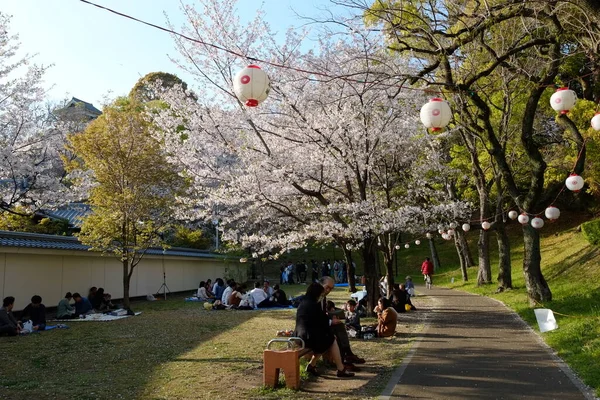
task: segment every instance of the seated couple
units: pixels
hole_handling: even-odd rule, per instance
[[[381,297],[374,311],[377,315],[378,321],[375,331],[378,337],[389,337],[394,335],[397,326],[398,314],[392,306],[390,301],[386,297]],[[345,315],[346,319],[346,327],[351,337],[361,337],[363,331],[368,330],[367,326],[361,326],[360,321],[360,316],[357,310],[357,303],[353,300],[348,300],[347,303]]]
[[[229,297],[227,303],[237,309],[269,308],[272,307],[285,307],[289,306],[289,301],[285,297],[285,293],[279,290],[278,284],[274,286],[273,296],[269,296],[260,282],[256,282],[253,290],[246,294],[243,286],[237,285]]]

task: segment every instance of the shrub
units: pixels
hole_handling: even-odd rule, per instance
[[[600,220],[592,220],[594,221],[589,221],[582,224],[581,228],[584,236],[589,243],[593,245],[597,245],[600,244]]]

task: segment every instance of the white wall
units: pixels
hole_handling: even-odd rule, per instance
[[[52,250],[24,248],[0,247],[0,299],[10,295],[16,297],[15,309],[20,310],[28,304],[33,295],[40,295],[47,307],[56,306],[67,291],[80,293],[85,297],[91,286],[102,287],[115,299],[123,297],[122,264],[113,256],[102,256],[98,253],[91,252]],[[198,283],[202,280],[224,277],[227,261],[220,259],[200,259],[188,257],[160,256],[145,256],[135,269],[131,279],[130,296],[140,296],[148,294],[155,294],[163,282],[163,264],[166,275],[166,283],[171,292],[197,289]]]

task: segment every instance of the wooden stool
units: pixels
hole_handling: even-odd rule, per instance
[[[269,387],[274,387],[278,384],[280,370],[283,369],[287,388],[299,390],[300,382],[300,365],[299,358],[311,352],[311,350],[304,348],[304,342],[299,338],[280,338],[269,341],[267,348],[263,353],[263,385]],[[288,344],[288,349],[284,350],[270,350],[270,345],[274,342],[284,342]],[[292,340],[299,340],[302,344],[302,348],[293,348],[293,344]]]

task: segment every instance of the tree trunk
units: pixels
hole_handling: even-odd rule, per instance
[[[379,287],[379,276],[376,263],[376,257],[377,255],[375,245],[372,239],[365,239],[363,242],[364,245],[362,251],[364,265],[365,279],[365,287],[367,291],[367,316],[373,316],[373,310],[376,306],[380,296]]]
[[[344,246],[342,246],[346,263],[348,283],[349,289],[348,287],[349,292],[353,293],[357,291],[356,286],[356,273],[353,262],[351,249],[350,251]]]
[[[441,265],[439,259],[439,258],[436,247],[435,248],[434,238],[432,237],[433,238],[429,239],[428,238],[431,255],[431,259],[434,265],[434,271],[438,271],[440,269]]]
[[[479,263],[479,267],[477,279],[477,286],[491,283],[491,269],[489,253],[489,233],[481,228],[478,243]]]
[[[501,215],[496,220],[496,225],[495,223],[499,256],[498,266],[499,270],[498,275],[498,291],[502,291],[506,289],[512,288],[512,280],[510,244],[505,225]]]
[[[387,288],[387,297],[390,298],[392,293],[395,281],[394,268],[394,254],[391,254],[387,251],[383,251],[384,261],[386,269],[386,276],[388,281]]]
[[[470,254],[466,254],[469,252],[468,246],[464,237],[464,234],[458,230],[460,228],[456,228],[454,237],[455,239],[455,247],[456,247],[460,263],[462,279],[464,282],[468,281],[467,269],[470,266],[469,263]]]
[[[535,305],[535,301],[540,303],[552,300],[552,293],[547,283],[542,274],[541,269],[540,239],[539,232],[528,224],[523,225],[524,245],[524,251],[523,270],[529,299],[531,305]]]
[[[130,297],[129,295],[130,285],[129,262],[130,261],[126,259],[122,261],[123,271],[123,308],[126,309],[130,309]]]

